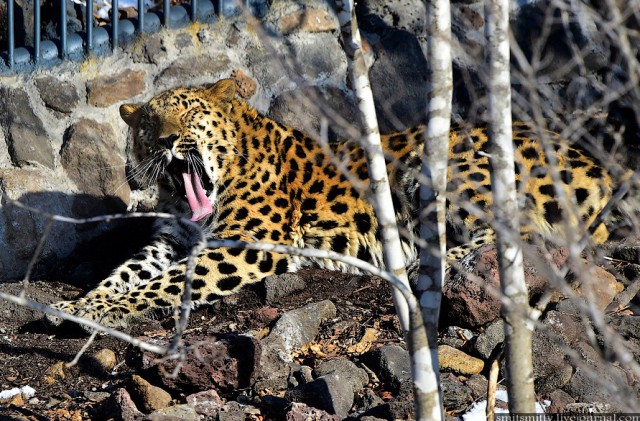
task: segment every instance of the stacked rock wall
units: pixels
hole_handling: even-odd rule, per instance
[[[118,106],[124,102],[143,102],[170,87],[211,83],[234,74],[245,84],[250,102],[262,112],[267,112],[274,97],[301,86],[324,86],[346,96],[346,58],[339,44],[337,19],[323,2],[316,2],[309,15],[293,3],[284,2],[269,12],[264,26],[255,31],[241,19],[219,21],[213,24],[195,23],[185,27],[146,35],[116,54],[102,57],[91,57],[80,63],[68,62],[59,67],[0,78],[0,192],[3,198],[0,213],[0,273],[2,279],[11,279],[23,276],[47,228],[48,216],[15,206],[11,201],[15,200],[47,213],[78,218],[149,208],[149,203],[140,205],[138,197],[149,198],[136,189],[135,179],[129,182],[126,166],[128,129],[119,117]],[[100,268],[89,262],[97,257],[78,245],[83,244],[112,261],[109,241],[104,239],[104,233],[120,228],[122,248],[134,247],[138,236],[146,236],[145,222],[82,224],[53,222],[35,269],[37,274],[53,273],[57,276],[92,277]],[[278,59],[293,56],[298,58],[295,63],[285,63]],[[287,36],[267,35],[269,30],[281,30]],[[59,265],[69,257],[74,261],[72,266]],[[268,48],[260,37],[268,37]]]

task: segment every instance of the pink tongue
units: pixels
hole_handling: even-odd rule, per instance
[[[191,174],[187,173],[182,174],[187,199],[192,211],[191,221],[198,221],[212,213],[212,207],[207,196],[200,179],[196,173]]]

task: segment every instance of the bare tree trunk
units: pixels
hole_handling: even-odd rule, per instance
[[[364,135],[361,142],[367,159],[370,183],[370,190],[372,194],[372,202],[380,229],[383,247],[383,256],[386,269],[401,279],[409,286],[405,265],[405,261],[395,216],[384,156],[382,148],[373,97],[368,76],[368,67],[366,62],[356,18],[354,5],[351,0],[346,0],[338,3],[343,5],[339,12],[339,17],[345,43],[352,52],[351,72],[353,85],[363,122],[364,130]],[[405,332],[409,330],[409,314],[405,300],[393,289],[394,302],[403,328]]]
[[[373,205],[381,230],[385,268],[404,283],[409,286],[400,239],[395,217],[384,157],[382,149],[372,93],[368,76],[368,68],[357,23],[353,1],[348,0],[338,1],[339,17],[347,50],[353,54],[351,73],[354,88],[363,120],[365,133],[363,144],[367,158]],[[403,327],[406,333],[412,360],[412,369],[416,415],[417,420],[441,420],[443,415],[438,387],[437,353],[429,345],[422,317],[419,311],[409,312],[406,299],[394,287],[393,292],[395,305]],[[436,330],[432,336],[438,335]],[[439,306],[439,297],[436,304]]]
[[[505,321],[505,330],[507,385],[509,400],[509,409],[511,413],[535,413],[535,394],[533,385],[532,344],[533,324],[529,316],[531,310],[528,303],[528,293],[524,278],[522,249],[519,236],[519,219],[515,183],[514,154],[511,127],[510,53],[508,37],[508,0],[490,0],[485,3],[486,28],[489,45],[489,110],[490,114],[489,135],[491,146],[490,160],[492,171],[493,210],[497,226],[502,228],[496,230],[502,294],[506,297],[502,310]]]
[[[429,341],[431,356],[433,377],[439,381],[439,373],[437,349],[437,339],[442,287],[444,282],[444,274],[446,250],[446,238],[445,227],[446,205],[445,196],[446,192],[449,136],[451,113],[452,89],[451,36],[450,7],[449,0],[431,0],[428,5],[427,13],[428,43],[427,60],[430,67],[430,83],[431,87],[428,108],[428,123],[426,133],[421,172],[427,182],[422,183],[420,187],[420,207],[422,211],[420,219],[420,237],[424,245],[435,245],[433,249],[422,247],[420,251],[420,265],[417,292]],[[438,385],[438,389],[430,390],[429,415],[431,419],[444,418]]]

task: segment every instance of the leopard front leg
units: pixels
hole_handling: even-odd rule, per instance
[[[244,285],[257,282],[269,275],[285,273],[289,270],[290,258],[285,255],[269,252],[232,248],[206,249],[198,258],[192,285],[192,308],[214,302],[221,297],[238,292]],[[142,318],[147,312],[169,310],[179,307],[183,293],[186,265],[182,263],[173,265],[159,276],[126,291],[107,296],[94,296],[77,303],[75,314],[110,327],[123,328],[133,320]]]
[[[102,281],[92,290],[79,300],[61,301],[50,306],[53,308],[71,314],[78,314],[78,309],[86,307],[88,300],[105,300],[117,294],[121,294],[146,283],[159,276],[176,260],[178,254],[175,243],[170,237],[161,235],[154,243],[149,245],[119,267],[108,277]],[[45,321],[51,325],[57,326],[64,320],[60,317],[52,315],[45,315]]]

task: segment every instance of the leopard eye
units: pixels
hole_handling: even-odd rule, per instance
[[[170,149],[171,148],[172,148],[174,142],[180,137],[179,135],[174,133],[164,137],[159,138],[159,143]]]

